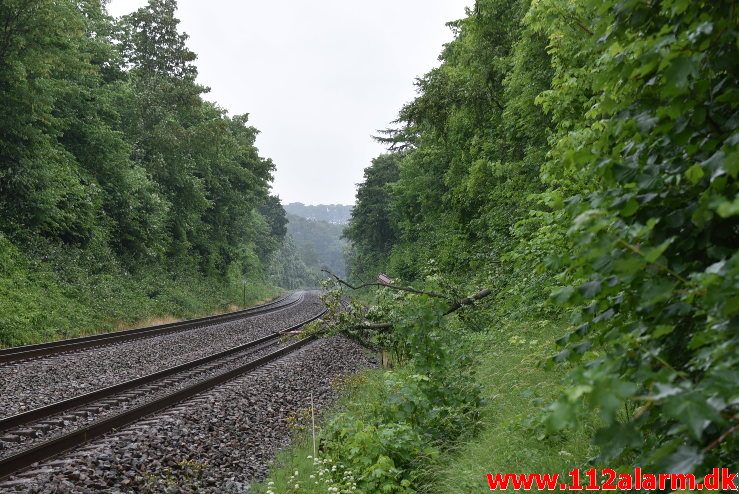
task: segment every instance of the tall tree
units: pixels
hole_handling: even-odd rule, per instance
[[[404,154],[396,153],[382,155],[372,160],[372,164],[364,172],[364,180],[357,188],[356,205],[352,211],[349,223],[343,234],[352,244],[351,264],[349,266],[351,276],[362,276],[379,266],[397,240],[397,229],[391,217],[391,196],[390,186],[399,179],[399,162]]]
[[[4,230],[15,234],[32,233],[83,243],[93,238],[101,197],[89,177],[78,168],[74,158],[58,141],[58,136],[65,131],[65,123],[56,114],[66,95],[82,82],[90,70],[84,51],[85,24],[72,2],[56,2],[49,0],[10,0],[0,3],[0,22],[4,29],[0,41],[0,96],[3,110],[0,114],[0,161],[4,164],[0,176],[0,220]]]

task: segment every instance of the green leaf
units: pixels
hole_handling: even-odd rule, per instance
[[[560,400],[549,407],[549,413],[547,414],[546,423],[549,429],[555,431],[560,431],[573,424],[576,417],[574,406],[572,403],[564,400]]]
[[[686,90],[688,86],[688,80],[695,77],[697,70],[697,66],[695,62],[692,58],[684,57],[679,57],[674,59],[664,73],[665,86],[668,95],[678,94]]]
[[[586,340],[584,341],[579,343],[573,346],[572,348],[576,353],[581,354],[585,353],[588,350],[593,346],[591,341],[590,340]]]
[[[571,350],[569,349],[564,349],[553,357],[553,360],[558,363],[560,363],[566,361],[570,358],[571,354]]]
[[[721,149],[713,154],[710,158],[701,163],[704,167],[708,168],[711,172],[711,180],[712,182],[717,178],[726,174],[727,170],[724,168],[725,154]]]
[[[570,286],[563,286],[565,287],[560,287],[553,290],[551,296],[557,304],[561,304],[567,302],[572,296],[575,292],[574,287]]]
[[[699,348],[708,344],[714,343],[716,340],[716,333],[709,331],[697,331],[692,337],[688,345],[688,349],[694,350]]]
[[[674,241],[674,238],[669,238],[663,242],[658,246],[644,250],[643,252],[645,260],[651,263],[654,263]]]
[[[693,184],[697,184],[703,177],[706,174],[700,164],[693,164],[685,173],[686,178]]]
[[[615,458],[623,452],[627,448],[639,446],[642,442],[642,437],[633,424],[623,424],[616,422],[610,426],[599,429],[594,435],[594,441],[600,448],[602,459],[607,460]]]
[[[676,326],[672,325],[657,325],[652,333],[652,337],[658,338],[664,336],[673,332]]]
[[[734,216],[739,215],[739,195],[737,195],[732,202],[722,198],[716,209],[717,214],[723,218],[728,218]]]
[[[639,203],[636,198],[632,198],[628,201],[627,201],[624,207],[622,207],[620,212],[622,217],[629,217],[635,214],[639,207]]]
[[[646,281],[644,286],[641,291],[640,306],[643,307],[647,307],[656,303],[666,300],[670,298],[677,283],[676,282],[666,278],[659,278]]]
[[[678,395],[684,392],[684,389],[678,386],[667,383],[661,383],[659,382],[654,385],[656,392],[650,394],[649,398],[653,400],[661,400],[668,397]]]
[[[590,324],[586,323],[585,323],[576,328],[574,332],[572,332],[582,336],[586,334],[587,334],[590,328]]]
[[[600,292],[601,288],[601,282],[596,280],[594,281],[588,282],[584,284],[579,287],[580,291],[585,298],[592,298]]]
[[[592,392],[592,386],[588,385],[579,384],[579,385],[569,387],[565,390],[565,394],[570,402],[575,402],[579,400],[584,396]]]
[[[694,447],[686,446],[680,446],[676,452],[667,459],[667,464],[666,473],[691,473],[695,471],[697,466],[698,466],[703,462],[704,454]]]
[[[701,401],[696,397],[688,397],[682,394],[679,398],[675,398],[669,401],[664,408],[666,414],[671,417],[686,425],[690,433],[696,440],[700,440],[705,429],[714,420],[721,419],[717,415],[714,409],[709,406],[705,401]]]
[[[616,311],[612,308],[608,308],[608,309],[602,312],[597,316],[593,319],[593,322],[599,322],[611,319],[616,313]]]
[[[606,422],[612,421],[615,417],[617,412],[626,400],[632,397],[636,390],[636,386],[632,383],[624,381],[617,377],[609,377],[597,383],[593,388],[592,397],[593,401],[600,409],[601,415]]]

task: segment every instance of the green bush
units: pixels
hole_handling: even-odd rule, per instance
[[[457,36],[442,51],[440,65],[418,80],[419,95],[399,112],[398,126],[382,134],[395,152],[371,163],[349,226],[354,245],[349,262],[356,270],[379,270],[422,287],[445,287],[458,297],[483,286],[493,289],[495,307],[468,318],[470,328],[485,331],[515,318],[563,320],[570,324],[551,363],[571,370],[559,400],[544,409],[552,439],[582,426],[580,411],[585,403],[598,412],[601,427],[592,437],[600,449],[600,461],[625,467],[643,466],[662,471],[703,473],[716,466],[734,466],[738,448],[736,383],[739,379],[739,221],[739,141],[737,111],[737,11],[733,1],[545,0],[478,0],[463,19],[450,23]],[[383,340],[403,357],[423,366],[442,356],[423,348],[439,343],[429,313],[409,314]],[[392,174],[381,173],[392,163]]]
[[[554,115],[581,109],[574,119],[558,119],[547,171],[555,191],[565,182],[583,185],[558,206],[567,213],[571,250],[559,253],[564,270],[553,298],[573,309],[573,330],[560,341],[562,348],[554,360],[577,362],[569,391],[553,408],[551,423],[556,430],[575,422],[572,407],[585,400],[599,410],[604,426],[594,435],[604,461],[649,467],[662,471],[703,473],[714,467],[734,467],[739,440],[736,434],[736,384],[739,380],[739,297],[738,208],[739,140],[737,132],[737,28],[734,2],[657,2],[581,0],[569,6],[570,17],[586,24],[591,35],[583,36],[544,1],[532,9],[530,21],[557,46],[551,61],[555,70],[551,89],[540,96],[542,104]]]
[[[244,295],[239,266],[234,266],[229,277],[203,275],[195,269],[184,266],[143,265],[133,272],[118,266],[112,256],[102,261],[88,249],[76,249],[52,244],[38,245],[24,253],[0,233],[0,346],[11,346],[36,343],[115,329],[159,316],[184,318],[211,313],[229,306],[242,304]],[[257,277],[248,281],[246,293],[247,304],[276,294],[277,290]]]

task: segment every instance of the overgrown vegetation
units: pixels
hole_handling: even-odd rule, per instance
[[[390,147],[366,169],[346,236],[351,243],[350,278],[372,280],[380,270],[416,291],[378,290],[367,311],[357,304],[341,311],[339,285],[329,288],[330,332],[343,332],[389,354],[393,370],[374,376],[358,406],[347,405],[322,423],[319,469],[340,489],[398,493],[476,488],[486,470],[546,471],[593,464],[702,474],[715,467],[735,467],[738,452],[739,228],[737,101],[737,14],[734,0],[478,0],[465,18],[449,24],[457,37],[443,49],[440,66],[417,80],[419,97],[401,109],[397,124],[379,137]],[[273,163],[259,156],[246,116],[231,116],[203,99],[191,53],[176,25],[174,0],[155,0],[122,20],[109,19],[100,1],[8,0],[0,4],[0,94],[3,104],[0,127],[0,344],[13,344],[57,337],[117,319],[151,312],[188,313],[238,300],[243,280],[255,294],[268,279],[300,281],[310,274],[294,243],[285,242],[285,210],[268,192]],[[502,434],[511,441],[481,459],[477,453]],[[494,294],[474,305],[457,303],[485,287]],[[510,444],[530,454],[515,456]],[[536,447],[525,447],[526,438],[536,438]]]
[[[451,315],[445,288],[430,281],[426,288],[432,295],[401,294],[382,289],[366,313],[359,304],[338,310],[338,300],[346,294],[337,288],[328,291],[326,301],[335,310],[323,325],[331,326],[330,332],[340,331],[386,353],[392,370],[370,371],[353,379],[339,406],[318,423],[318,461],[310,452],[312,438],[298,435],[294,448],[281,455],[260,492],[326,492],[327,487],[337,487],[339,492],[350,492],[353,485],[361,492],[475,492],[487,489],[484,473],[509,471],[566,473],[575,466],[586,466],[596,453],[589,440],[598,419],[583,406],[579,411],[587,421],[580,430],[547,436],[540,410],[566,389],[563,380],[568,368],[545,369],[540,362],[556,348],[555,340],[566,334],[566,325],[557,320],[525,321],[504,320],[497,326],[480,332],[479,325],[490,320],[485,306],[461,308]],[[344,481],[348,471],[351,476],[351,486]],[[325,472],[325,465],[338,468]]]
[[[190,267],[173,268],[152,266],[131,272],[122,270],[116,263],[108,263],[97,272],[90,273],[89,256],[85,251],[61,247],[53,250],[45,245],[42,262],[39,254],[29,255],[21,252],[0,234],[0,346],[14,346],[54,340],[141,325],[170,322],[170,318],[183,319],[229,310],[261,301],[279,294],[279,289],[263,282],[250,282],[244,286],[241,273],[233,269],[223,277],[210,277]]]
[[[195,54],[186,47],[187,36],[179,32],[175,0],[152,0],[144,7],[120,19],[109,18],[101,1],[8,0],[0,3],[0,23],[4,26],[0,49],[0,236],[0,252],[5,260],[0,273],[0,345],[16,344],[73,334],[121,318],[128,320],[155,313],[186,315],[243,301],[242,280],[252,295],[265,295],[269,261],[284,237],[285,213],[277,199],[268,196],[274,163],[260,156],[254,145],[257,130],[249,125],[247,115],[231,116],[201,96],[209,90],[196,83]]]
[[[360,412],[328,418],[321,437],[324,457],[350,465],[362,492],[468,492],[485,488],[483,473],[547,471],[590,465],[704,474],[714,467],[735,468],[738,451],[739,267],[737,89],[737,14],[734,2],[547,0],[478,0],[466,18],[449,24],[458,36],[443,51],[440,66],[418,80],[419,96],[401,110],[396,127],[381,133],[390,150],[367,169],[346,235],[352,243],[350,276],[371,281],[381,269],[398,284],[441,295],[382,295],[367,311],[350,311],[335,317],[335,328],[396,354],[399,399],[380,402],[369,419]],[[484,287],[492,289],[495,297],[453,316],[442,316],[446,305]],[[530,455],[516,455],[509,444],[522,446],[528,437],[540,442]],[[503,451],[476,456],[502,432],[511,442],[497,443]],[[412,419],[395,415],[395,403],[407,403]],[[484,351],[499,353],[502,358],[463,359]],[[479,401],[479,397],[499,396],[500,407]],[[513,405],[519,398],[530,405],[527,413]],[[477,381],[483,392],[459,385]],[[391,436],[402,451],[382,443]],[[432,455],[416,447],[419,443],[435,449]],[[476,341],[475,349],[464,348],[463,341]],[[592,455],[585,454],[584,443],[592,444]]]
[[[308,458],[302,444],[294,455],[282,459],[283,467],[277,470],[267,482],[264,492],[325,492],[328,487],[339,489],[331,492],[351,492],[353,487],[363,492],[409,493],[424,474],[423,468],[437,459],[450,443],[466,430],[475,429],[479,414],[480,390],[470,375],[470,345],[462,326],[444,320],[448,305],[446,299],[422,295],[411,303],[404,298],[412,295],[385,293],[394,309],[390,311],[377,311],[369,316],[373,319],[393,320],[393,331],[379,333],[365,329],[363,312],[360,307],[341,307],[343,293],[339,287],[329,288],[324,299],[332,313],[321,326],[329,325],[331,332],[349,328],[353,336],[363,339],[367,345],[381,346],[391,354],[396,371],[373,371],[358,378],[360,385],[349,389],[350,396],[344,398],[342,407],[323,422],[320,429],[318,458]],[[298,465],[307,475],[302,475],[298,489],[293,485],[297,477],[285,475]]]

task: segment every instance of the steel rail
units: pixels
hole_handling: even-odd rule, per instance
[[[70,409],[81,407],[136,387],[147,385],[167,377],[175,375],[240,352],[258,347],[265,343],[271,343],[287,332],[296,329],[305,323],[283,330],[226,350],[153,373],[93,391],[18,414],[0,419],[0,431],[16,428],[33,421],[39,420]]]
[[[293,306],[304,300],[304,293],[292,301],[286,302],[292,295],[286,296],[265,304],[234,312],[170,323],[115,332],[75,338],[40,344],[0,349],[0,365],[20,361],[114,344],[136,339],[161,335],[218,324],[246,317],[254,316],[272,312]]]
[[[97,420],[86,426],[76,429],[57,437],[37,444],[0,460],[0,480],[33,464],[50,458],[81,445],[114,430],[130,424],[154,413],[159,412],[173,405],[235,378],[280,357],[295,351],[314,339],[312,335],[280,349],[221,373],[155,398],[151,400]],[[289,332],[297,329],[325,314],[325,311],[289,328],[252,342],[252,347],[265,343],[266,338],[275,339]],[[200,359],[187,364],[193,369],[203,364]],[[55,407],[59,404],[53,404],[48,407]],[[230,349],[225,352],[236,353]]]

